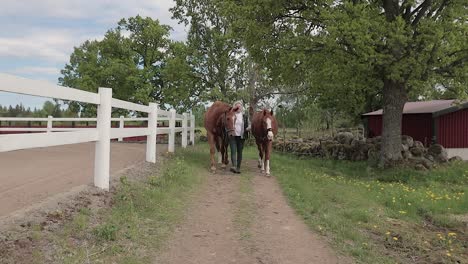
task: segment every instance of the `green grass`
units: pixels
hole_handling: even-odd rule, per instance
[[[460,217],[466,217],[468,212],[468,164],[461,163],[439,168],[429,172],[419,172],[407,169],[396,169],[384,171],[368,168],[366,163],[309,159],[299,159],[295,156],[274,154],[271,162],[272,172],[278,179],[290,203],[312,229],[328,237],[331,243],[340,251],[355,258],[360,263],[408,263],[416,260],[425,263],[468,263],[466,225],[460,221]],[[249,150],[248,156],[254,157],[253,150]]]
[[[160,247],[171,232],[174,226],[181,218],[193,192],[202,181],[206,170],[199,165],[206,163],[209,157],[196,147],[180,151],[165,163],[160,174],[149,177],[146,181],[132,181],[125,177],[121,177],[121,182],[116,193],[113,198],[112,206],[93,213],[91,210],[84,208],[67,224],[63,230],[53,238],[58,248],[57,263],[151,263],[153,255]]]

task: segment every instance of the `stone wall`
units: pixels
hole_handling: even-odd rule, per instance
[[[369,161],[369,163],[377,164],[380,155],[381,141],[380,137],[365,139],[350,132],[340,132],[334,137],[315,139],[298,139],[285,140],[278,138],[273,144],[274,150],[283,151],[297,155],[339,160],[362,161]],[[414,141],[412,137],[408,136],[402,136],[402,144],[401,149],[404,162],[417,169],[424,170],[430,169],[440,164],[462,159],[459,157],[454,157],[449,160],[447,152],[443,146],[435,144],[427,148],[420,141]]]

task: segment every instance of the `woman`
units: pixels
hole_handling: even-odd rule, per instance
[[[250,124],[248,119],[248,115],[244,114],[244,109],[241,102],[238,101],[233,104],[233,108],[236,109],[237,107],[236,115],[235,113],[234,135],[230,137],[231,160],[232,164],[231,168],[231,172],[240,174],[240,170],[242,159],[242,154],[243,150],[244,142],[248,137],[248,133],[250,130]]]

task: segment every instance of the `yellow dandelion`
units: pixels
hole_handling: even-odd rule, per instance
[[[386,235],[390,235],[391,233],[392,232],[388,231],[387,230]]]
[[[399,239],[397,237],[393,237],[393,240],[397,241]]]
[[[456,233],[452,232],[450,232],[449,231],[448,236],[456,236]]]
[[[451,257],[451,253],[446,253],[447,256]]]

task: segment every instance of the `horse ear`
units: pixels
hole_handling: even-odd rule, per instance
[[[238,105],[237,107],[236,107],[233,109],[232,110],[233,112],[237,112],[239,109]]]
[[[266,116],[267,114],[267,110],[265,108],[263,111],[263,115]]]

